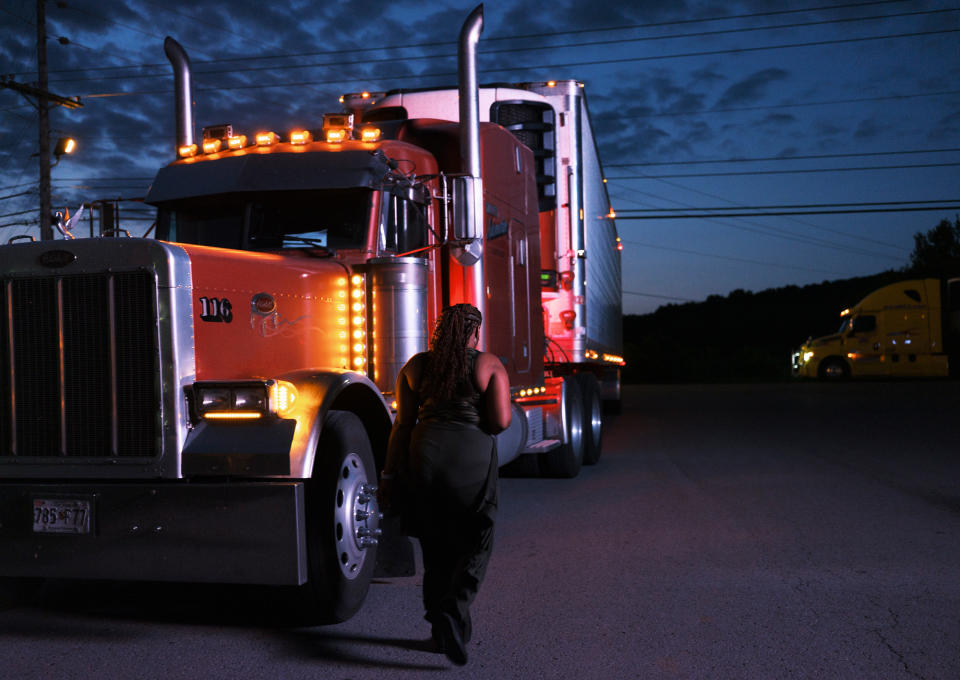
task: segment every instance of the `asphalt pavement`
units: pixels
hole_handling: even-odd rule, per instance
[[[467,666],[459,669],[429,648],[420,602],[420,575],[376,580],[360,614],[338,626],[291,628],[276,619],[276,591],[264,588],[163,584],[54,582],[20,598],[8,586],[0,598],[0,677],[45,680],[64,678],[346,679],[407,677],[604,679],[635,678],[834,678],[839,680],[917,678],[956,680],[960,673],[960,384],[946,380],[866,383],[626,387],[622,414],[607,424],[602,460],[573,480],[503,478],[494,556],[473,611],[474,629]]]

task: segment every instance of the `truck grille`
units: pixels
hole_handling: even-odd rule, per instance
[[[159,452],[158,421],[160,409],[158,354],[157,284],[148,270],[57,277],[0,279],[0,457],[35,457],[62,456],[79,457],[156,456]]]

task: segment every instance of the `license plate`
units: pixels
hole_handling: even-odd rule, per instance
[[[51,533],[84,534],[90,533],[91,521],[91,502],[87,500],[73,499],[34,499],[33,506],[33,533]]]

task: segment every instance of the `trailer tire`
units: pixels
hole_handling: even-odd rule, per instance
[[[564,442],[561,446],[541,455],[540,466],[542,474],[549,477],[572,478],[578,475],[583,462],[584,448],[583,426],[584,418],[581,391],[574,375],[563,376],[561,414]]]
[[[850,375],[850,369],[848,365],[844,360],[837,357],[830,357],[821,362],[818,368],[818,376],[821,380],[832,381],[847,380]]]
[[[602,449],[603,409],[599,389],[599,384],[595,376],[590,373],[579,373],[575,375],[581,391],[583,410],[583,436],[584,442],[583,465],[594,465],[600,460]]]
[[[355,414],[345,411],[330,411],[325,419],[318,444],[313,477],[306,482],[306,516],[308,581],[305,587],[305,608],[313,612],[308,618],[318,623],[332,623],[346,621],[358,611],[367,594],[376,561],[375,537],[379,529],[379,512],[375,489],[376,471],[370,441],[359,418]]]

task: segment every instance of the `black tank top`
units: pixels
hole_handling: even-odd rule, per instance
[[[474,387],[473,378],[478,351],[474,349],[467,348],[467,376],[455,386],[453,399],[443,400],[428,396],[421,390],[422,382],[417,391],[421,405],[418,412],[418,420],[424,422],[445,422],[477,425],[481,422],[480,411],[481,393]],[[428,355],[424,352],[424,361]]]

